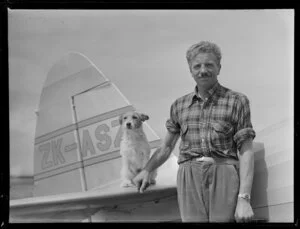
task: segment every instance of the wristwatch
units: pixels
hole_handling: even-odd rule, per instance
[[[242,193],[244,194],[238,194],[238,198],[239,198],[246,199],[244,200],[250,201],[250,194],[246,193]]]

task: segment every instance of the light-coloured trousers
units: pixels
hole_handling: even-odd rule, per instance
[[[232,164],[215,164],[210,162],[190,160],[179,165],[177,177],[177,190],[179,207],[182,221],[185,222],[234,222],[234,216],[239,188],[239,175],[237,166]]]

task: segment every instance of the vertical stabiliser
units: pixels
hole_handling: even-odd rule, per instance
[[[120,141],[120,136],[118,119],[121,114],[135,109],[113,83],[109,81],[97,67],[83,55],[79,53],[70,53],[53,65],[49,72],[41,94],[36,126],[34,160],[34,196],[42,196],[54,194],[85,191],[118,179],[121,165],[119,149]],[[160,145],[160,139],[146,123],[144,129],[153,150]]]

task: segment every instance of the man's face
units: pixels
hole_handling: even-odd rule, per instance
[[[212,53],[199,53],[198,55],[194,57],[190,64],[190,71],[192,75],[198,86],[207,89],[211,88],[217,81],[217,75],[219,74],[221,66],[218,63],[216,56]]]

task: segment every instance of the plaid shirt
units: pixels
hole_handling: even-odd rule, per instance
[[[177,133],[181,135],[181,142],[179,147],[180,151],[178,162],[179,163],[192,158],[202,156],[233,158],[238,160],[237,152],[240,148],[242,144],[246,139],[250,138],[254,139],[255,135],[251,122],[249,100],[245,95],[233,91],[222,86],[217,82],[208,92],[209,96],[203,101],[197,94],[197,86],[193,92],[178,99],[171,105],[170,116],[166,123],[166,127],[170,133]]]

